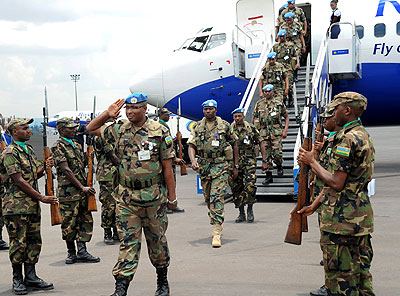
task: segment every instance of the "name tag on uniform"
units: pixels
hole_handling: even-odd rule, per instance
[[[138,157],[139,161],[143,161],[148,160],[151,158],[150,155],[150,151],[148,150],[142,150],[138,152]]]
[[[272,112],[271,111],[270,116],[275,116],[276,114],[275,110],[274,112]]]
[[[284,60],[288,60],[289,58],[289,56],[285,56],[284,59]]]
[[[219,141],[217,140],[213,140],[212,142],[212,146],[215,147],[219,147]]]
[[[243,143],[244,142],[246,144],[250,144],[250,141],[248,139],[244,139]]]

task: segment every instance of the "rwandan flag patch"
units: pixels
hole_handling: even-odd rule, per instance
[[[332,150],[333,149],[329,148],[327,150],[327,155],[330,155]]]
[[[338,146],[336,150],[336,154],[342,156],[348,157],[350,153],[350,148],[342,147],[343,146]]]
[[[171,137],[172,136],[169,136],[165,138],[165,141],[167,145],[171,144],[173,141]]]

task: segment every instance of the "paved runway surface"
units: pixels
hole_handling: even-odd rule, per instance
[[[319,233],[316,215],[309,218],[309,233],[304,234],[302,246],[296,246],[283,243],[289,218],[288,213],[295,204],[287,200],[263,200],[255,205],[255,223],[234,224],[237,213],[232,203],[226,204],[222,247],[218,249],[211,249],[211,228],[202,196],[196,194],[196,180],[194,172],[189,168],[189,176],[178,177],[177,189],[180,206],[186,209],[186,213],[170,215],[167,235],[172,257],[169,272],[169,281],[172,295],[285,295],[308,295],[309,291],[323,285],[323,269],[319,264],[322,255],[319,246]],[[400,228],[400,195],[400,128],[396,127],[368,128],[373,138],[377,154],[375,176],[377,183],[377,193],[372,199],[375,216],[375,231],[373,235],[373,245],[375,253],[371,270],[373,275],[376,295],[400,295],[400,258],[399,254]],[[62,240],[59,226],[50,227],[49,206],[42,204],[42,229],[43,247],[37,269],[39,276],[54,283],[55,289],[51,291],[29,293],[36,295],[109,295],[113,292],[114,282],[111,272],[118,253],[118,245],[108,246],[104,244],[99,212],[94,214],[95,222],[94,236],[87,249],[93,254],[101,257],[101,262],[96,264],[83,264],[65,265],[66,247]],[[154,295],[156,284],[155,270],[148,259],[146,246],[143,240],[141,257],[137,274],[130,286],[128,295]],[[0,251],[0,295],[11,295],[11,269],[7,251]],[[5,228],[3,232],[7,240]]]

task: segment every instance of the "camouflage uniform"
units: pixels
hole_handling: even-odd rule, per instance
[[[283,100],[283,96],[286,85],[285,80],[287,76],[287,70],[286,70],[284,65],[278,62],[275,62],[275,65],[271,66],[268,61],[262,70],[263,87],[267,85],[268,84],[272,84],[274,87],[274,92],[276,96]]]
[[[31,264],[37,264],[42,244],[40,230],[40,210],[39,201],[35,198],[28,195],[17,186],[10,176],[19,172],[22,178],[36,190],[38,190],[37,181],[37,170],[44,164],[38,161],[34,153],[32,146],[26,144],[27,153],[20,145],[13,141],[3,153],[0,158],[0,172],[5,185],[6,191],[2,199],[2,212],[4,217],[4,221],[8,232],[10,245],[9,254],[10,260],[12,264],[20,264],[24,263]]]
[[[204,117],[200,122],[195,123],[188,140],[188,144],[192,144],[196,147],[197,151],[199,168],[198,173],[200,177],[203,189],[203,194],[209,210],[208,214],[210,218],[210,225],[222,225],[224,221],[224,197],[228,183],[228,174],[229,164],[226,158],[226,154],[236,140],[229,130],[230,124],[217,116],[215,121],[209,124]],[[210,125],[211,129],[207,126]]]
[[[273,167],[273,160],[277,166],[281,166],[283,161],[282,158],[282,117],[288,116],[287,109],[280,99],[275,96],[267,100],[266,97],[258,101],[253,112],[254,125],[260,132],[261,138],[265,141],[266,159],[268,167],[268,171],[272,171]]]
[[[118,184],[114,184],[114,177],[116,173],[116,167],[112,163],[106,156],[107,153],[114,150],[113,145],[109,144],[106,144],[105,140],[100,137],[95,136],[93,141],[97,162],[96,175],[96,179],[99,183],[100,188],[99,199],[102,204],[101,215],[101,227],[105,229],[109,229],[115,226],[115,214],[116,204],[113,192],[115,187]]]
[[[294,15],[293,22],[299,25],[300,25],[301,28],[304,29],[303,25],[306,20],[306,17],[304,12],[302,8],[296,7],[292,10],[291,11],[289,7],[286,7],[277,18],[277,25],[278,27],[282,26],[285,22],[285,20],[284,15],[289,12],[292,12]]]
[[[244,126],[237,126],[235,122],[232,123],[230,127],[230,132],[238,139],[237,143],[239,151],[239,159],[238,166],[239,164],[238,175],[236,179],[229,177],[229,184],[232,190],[235,206],[237,208],[241,207],[247,204],[252,206],[256,201],[256,172],[257,164],[258,146],[262,141],[258,131],[255,126],[245,121],[244,122]]]
[[[340,171],[348,173],[344,189],[339,192],[325,186],[322,192],[323,196],[321,207],[321,247],[324,253],[325,283],[329,295],[375,295],[372,286],[372,277],[369,271],[373,255],[372,245],[370,241],[373,230],[373,213],[367,190],[367,184],[372,179],[375,153],[371,138],[358,119],[346,125],[335,135],[327,169],[329,172]]]
[[[302,26],[294,22],[290,25],[286,22],[280,26],[280,30],[286,30],[286,37],[287,41],[291,41],[295,44],[296,50],[300,51],[299,52],[299,57],[301,54],[302,42],[300,38],[300,37],[304,32],[302,28]]]
[[[86,186],[85,157],[83,150],[80,144],[72,139],[73,146],[63,138],[60,137],[51,149],[53,156],[55,166],[57,170],[57,180],[58,184],[57,193],[60,202],[59,207],[63,218],[63,222],[61,226],[63,240],[69,241],[88,242],[91,240],[93,229],[93,220],[91,212],[88,209],[88,197],[71,183],[61,169],[59,165],[63,162],[67,162],[68,166],[71,170],[77,179],[82,185]]]
[[[117,227],[121,241],[118,261],[114,267],[113,272],[114,277],[122,276],[132,281],[138,265],[141,246],[142,227],[146,238],[149,255],[151,262],[157,269],[169,266],[170,260],[169,250],[165,233],[167,229],[168,221],[166,213],[168,192],[163,177],[161,161],[174,158],[175,154],[173,147],[173,142],[167,128],[155,121],[147,119],[142,127],[136,127],[129,121],[121,120],[109,126],[104,125],[101,129],[101,137],[108,142],[114,142],[116,146],[115,151],[121,162],[118,169],[119,185],[117,189],[118,197],[116,208]]]

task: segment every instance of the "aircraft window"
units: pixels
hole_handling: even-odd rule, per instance
[[[208,32],[210,32],[213,28],[214,27],[211,27],[207,28],[202,31],[203,33]]]
[[[358,25],[357,27],[356,25],[356,29],[359,39],[362,39],[364,36],[364,27],[362,25]]]
[[[203,50],[204,46],[206,43],[209,36],[202,36],[200,37],[196,37],[187,49],[190,50],[201,52]]]
[[[397,35],[400,35],[400,22],[398,22],[396,26],[396,29]]]
[[[205,50],[209,50],[216,47],[220,46],[224,44],[226,40],[226,34],[224,33],[220,34],[213,35],[211,36],[208,44],[207,45]]]
[[[195,38],[190,38],[188,39],[183,43],[179,49],[179,50],[184,49],[186,49],[192,42]]]
[[[382,23],[381,23],[374,25],[374,36],[377,37],[384,37],[386,33],[386,25]]]

